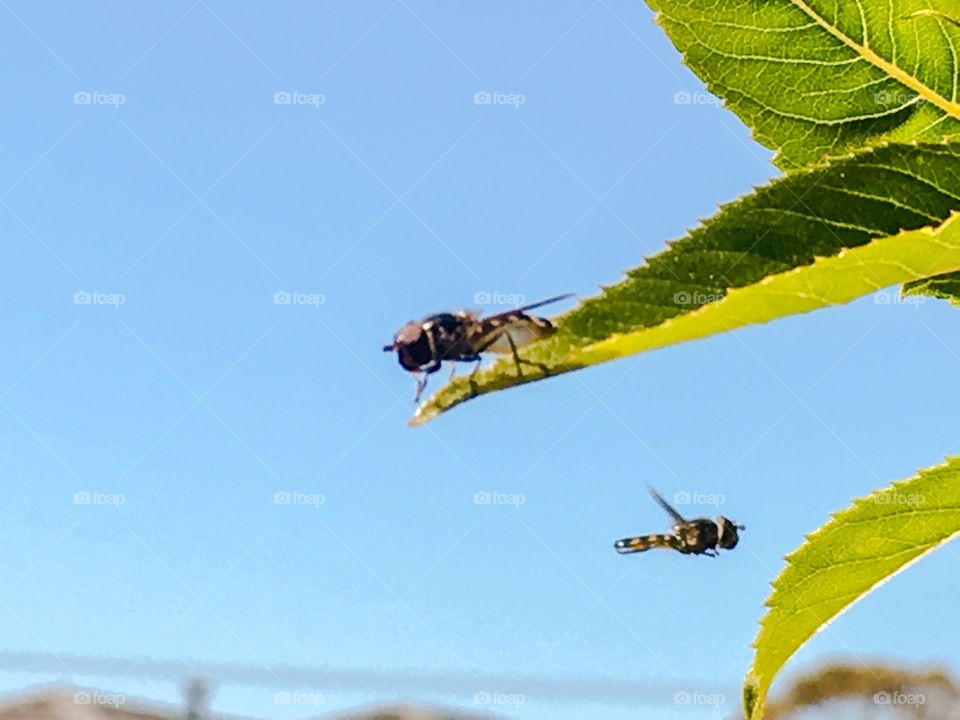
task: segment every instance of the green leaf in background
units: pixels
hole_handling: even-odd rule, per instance
[[[960,305],[960,273],[947,273],[942,275],[926,278],[905,284],[903,291],[904,295],[927,295],[947,300],[956,305]]]
[[[960,29],[947,12],[938,12],[930,0],[725,0],[718,2],[699,0],[648,0],[660,23],[691,69],[749,126],[760,143],[778,151],[777,164],[792,169],[882,141],[940,140],[960,133],[960,105],[958,101],[958,56],[960,52]],[[958,5],[941,0],[942,10]]]
[[[809,266],[771,277],[749,287],[731,290],[724,299],[663,324],[662,328],[641,330],[627,335],[616,336],[581,351],[580,356],[587,363],[601,362],[685,340],[693,339],[827,306],[845,303],[879,289],[924,276],[939,269],[960,267],[960,215],[955,215],[938,229],[923,228],[876,240],[870,244],[816,262]]]
[[[615,358],[831,304],[844,303],[882,287],[960,269],[960,224],[950,221],[937,231],[925,230],[899,235],[901,229],[915,230],[944,222],[960,204],[960,144],[887,145],[818,168],[789,175],[727,206],[714,217],[639,268],[629,272],[626,279],[557,319],[557,334],[522,351],[524,376],[519,377],[512,358],[502,359],[471,377],[457,377],[419,407],[411,424],[421,424],[456,405],[476,396]]]
[[[773,591],[766,603],[768,609],[755,642],[756,656],[744,689],[745,711],[747,719],[761,718],[764,700],[774,677],[792,655],[810,638],[852,604],[911,563],[960,534],[960,458],[954,457],[941,466],[922,471],[916,476],[857,500],[851,507],[836,514],[787,557],[787,566],[773,584]],[[922,612],[922,599],[916,608]]]

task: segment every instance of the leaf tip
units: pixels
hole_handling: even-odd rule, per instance
[[[411,417],[407,421],[407,425],[410,427],[418,427],[424,424],[433,418],[434,414],[427,409],[429,401],[422,405],[418,406]]]

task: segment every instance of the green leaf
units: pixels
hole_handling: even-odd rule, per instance
[[[856,500],[851,507],[836,514],[823,526],[807,537],[805,542],[787,557],[787,566],[773,583],[773,592],[766,602],[768,608],[755,641],[756,657],[744,687],[745,709],[747,719],[761,717],[764,700],[774,677],[787,661],[805,642],[853,604],[895,574],[960,533],[960,457],[953,457],[941,466],[922,471],[915,477]]]
[[[502,359],[472,376],[456,378],[430,398],[418,410],[410,424],[420,424],[473,397],[600,362],[827,305],[844,303],[883,287],[960,269],[960,235],[957,222],[946,223],[938,231],[900,232],[943,222],[960,203],[960,144],[888,145],[806,171],[793,173],[723,208],[717,215],[641,267],[628,272],[627,278],[558,319],[556,335],[522,350],[522,377],[512,358]]]
[[[927,278],[904,284],[903,294],[907,296],[916,296],[927,295],[947,300],[956,305],[960,305],[960,273],[948,273]]]
[[[795,168],[879,142],[933,141],[960,134],[960,105],[958,101],[958,56],[960,52],[960,26],[946,14],[930,9],[927,0],[722,0],[647,0],[658,15],[658,22],[684,56],[685,63],[752,129],[758,141],[779,152],[776,163],[785,168]]]

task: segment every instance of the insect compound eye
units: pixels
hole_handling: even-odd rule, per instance
[[[394,343],[396,346],[411,345],[417,342],[423,334],[423,330],[422,325],[412,322],[406,324],[397,331],[394,338]]]
[[[429,341],[427,335],[422,326],[416,323],[408,323],[397,332],[394,339],[394,346],[397,350],[399,362],[404,369],[413,372],[424,366],[432,363],[433,359]]]
[[[717,524],[720,531],[719,545],[725,549],[733,549],[738,543],[739,539],[737,531],[737,527],[735,523],[727,518],[721,516],[717,518]]]

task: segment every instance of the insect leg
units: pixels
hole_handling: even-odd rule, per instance
[[[471,392],[471,397],[477,396],[479,389],[474,379],[474,377],[481,367],[482,359],[478,354],[475,358],[476,363],[473,369],[467,378]]]
[[[416,384],[416,392],[414,400],[415,403],[419,403],[422,394],[426,387],[429,375],[439,370],[442,364],[440,360],[436,360],[429,364],[420,368],[423,374],[421,378],[414,372],[414,376]]]
[[[414,376],[415,384],[415,392],[414,403],[418,404],[427,384],[428,375],[426,373],[421,376]]]
[[[550,370],[547,365],[523,359],[519,356],[515,342],[508,333],[506,336],[511,349],[512,353],[517,369],[518,376],[523,378],[522,365],[528,365],[538,368],[545,378],[550,374]]]
[[[521,364],[521,360],[518,354],[515,342],[508,331],[506,335],[516,365],[518,377],[523,377],[523,374]]]
[[[524,359],[519,356],[515,342],[510,334],[505,333],[508,342],[517,368],[518,376],[523,378],[522,365],[528,365],[536,368],[542,373],[543,377],[547,377],[551,374],[551,370],[546,364]]]

